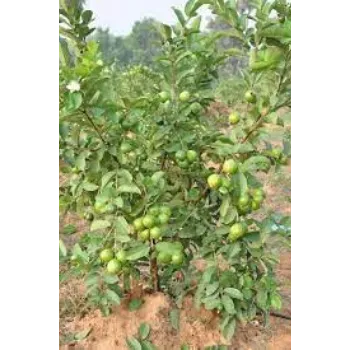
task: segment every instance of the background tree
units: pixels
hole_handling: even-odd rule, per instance
[[[232,31],[232,25],[226,21],[223,17],[215,16],[208,22],[207,26],[207,30],[212,33],[218,33],[223,32]],[[247,62],[247,60],[241,58],[235,57],[230,57],[222,67],[221,66],[220,72],[225,75],[229,74],[233,74],[237,73],[238,68],[242,68]],[[224,50],[235,48],[241,49],[242,45],[241,41],[234,37],[223,36],[218,42],[219,49]],[[237,11],[241,16],[246,13],[250,10],[252,6],[248,0],[241,0],[237,2]]]
[[[124,37],[122,36],[116,36],[108,31],[109,29],[98,28],[91,39],[99,42],[101,51],[104,59],[108,62],[116,61],[123,66],[140,64],[148,66],[151,66],[155,58],[159,54],[160,42],[161,37],[157,30],[158,22],[152,18],[146,18],[135,23],[130,34]]]

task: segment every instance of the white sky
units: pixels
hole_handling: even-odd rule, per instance
[[[130,32],[134,22],[145,17],[152,17],[162,22],[169,24],[174,24],[176,21],[176,16],[170,7],[174,6],[182,10],[187,1],[188,0],[87,0],[85,7],[87,9],[91,9],[94,13],[95,21],[93,25],[105,28],[109,27],[112,33],[120,35],[125,35]],[[206,23],[205,19],[209,13],[205,11],[200,11],[200,14],[205,14],[202,19],[202,23]]]

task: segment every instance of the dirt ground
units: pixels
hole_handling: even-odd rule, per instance
[[[206,346],[215,345],[229,345],[229,350],[286,350],[291,348],[291,321],[275,317],[271,317],[269,326],[265,327],[258,320],[237,329],[235,337],[231,344],[227,343],[218,330],[218,317],[204,309],[197,311],[193,306],[191,297],[186,298],[180,314],[180,331],[173,330],[169,321],[169,313],[172,308],[171,303],[164,294],[145,295],[143,307],[133,312],[129,311],[125,302],[120,306],[115,308],[111,316],[103,318],[98,310],[94,311],[81,318],[77,316],[65,325],[66,331],[75,332],[91,329],[90,335],[84,340],[79,343],[71,345],[67,344],[60,347],[61,350],[124,350],[128,349],[125,342],[125,338],[135,335],[141,323],[145,322],[151,326],[150,340],[160,350],[180,350],[182,344],[188,344],[192,350],[202,349]],[[278,273],[282,286],[282,293],[284,301],[284,308],[282,312],[290,315],[290,253],[286,252],[281,255],[281,262],[278,269]]]

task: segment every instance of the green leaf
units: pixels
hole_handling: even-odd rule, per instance
[[[88,154],[87,151],[82,151],[78,156],[75,163],[76,166],[79,170],[84,171],[86,166],[86,160],[85,160]]]
[[[63,231],[64,234],[73,234],[77,232],[77,229],[75,225],[73,224],[68,224],[64,226]]]
[[[95,285],[98,285],[100,281],[100,276],[95,273],[91,273],[86,277],[85,282],[86,287],[90,288],[91,287]]]
[[[213,294],[218,290],[219,286],[219,282],[214,282],[214,283],[207,286],[206,289],[206,296],[209,296]]]
[[[256,297],[257,306],[260,308],[264,310],[266,310],[267,306],[267,301],[268,297],[267,292],[266,290],[260,289],[257,294]]]
[[[105,220],[94,220],[91,225],[90,229],[92,230],[90,231],[100,230],[98,229],[103,229],[107,228],[111,226],[111,223],[109,221]]]
[[[238,178],[240,190],[240,194],[242,194],[246,193],[248,189],[248,185],[246,176],[242,173],[241,172],[237,174],[236,175],[237,179]]]
[[[68,65],[70,61],[69,52],[68,46],[66,41],[60,41],[59,44],[59,52],[60,62],[63,66],[67,66]]]
[[[92,328],[89,328],[89,329],[79,332],[74,335],[74,340],[76,341],[80,341],[84,339],[89,335],[92,330]]]
[[[229,233],[230,231],[230,227],[228,226],[223,226],[221,227],[216,229],[215,232],[218,235],[224,235]]]
[[[205,300],[205,308],[208,310],[213,310],[218,308],[222,304],[220,300],[221,299],[215,298],[211,298],[213,299],[209,299]]]
[[[132,261],[139,260],[140,258],[148,256],[150,249],[151,248],[147,245],[145,244],[141,244],[137,246],[130,249],[126,252],[126,258],[127,260]]]
[[[185,27],[186,23],[186,21],[181,11],[175,7],[173,6],[171,7],[174,12],[176,15],[178,19],[182,26],[183,27]]]
[[[231,259],[235,257],[241,250],[241,246],[239,242],[237,242],[235,243],[231,245],[230,245],[229,249],[227,253],[229,258]]]
[[[192,21],[191,25],[191,29],[195,31],[199,31],[200,29],[201,21],[201,17],[199,16],[197,17]]]
[[[76,243],[73,248],[72,255],[74,255],[76,256],[85,262],[87,262],[89,261],[89,257],[87,253],[83,251],[78,243]]]
[[[235,307],[233,302],[231,298],[227,295],[223,295],[221,298],[222,303],[227,313],[232,314],[236,313],[235,312]]]
[[[209,3],[209,1],[199,0],[190,0],[186,3],[185,8],[185,12],[187,16],[192,17],[196,16],[196,11],[203,5],[201,4]]]
[[[124,185],[125,184],[130,184],[132,182],[133,178],[132,174],[127,170],[125,169],[119,169],[117,173],[120,184]]]
[[[89,191],[96,191],[99,187],[98,185],[88,182],[84,182],[83,185],[84,190]]]
[[[141,342],[142,350],[157,350],[157,348],[152,343],[147,340],[142,340]]]
[[[177,79],[177,83],[179,86],[182,82],[184,80],[194,75],[195,74],[195,70],[192,68],[190,69],[189,69],[178,74]],[[192,110],[190,109],[189,109],[190,111]]]
[[[194,304],[196,309],[199,310],[202,302],[201,298],[203,293],[205,289],[205,284],[200,282],[195,293],[194,300]]]
[[[247,315],[249,317],[247,318],[251,320],[255,318],[256,318],[257,310],[255,305],[253,304],[249,307]]]
[[[68,108],[69,112],[72,112],[76,110],[82,105],[83,99],[82,94],[78,92],[73,92],[75,93],[70,93],[68,99]]]
[[[231,318],[231,319],[225,327],[224,326],[223,333],[224,336],[227,340],[231,340],[235,332],[236,325],[236,321],[235,318]]]
[[[142,323],[139,328],[139,334],[141,339],[144,340],[149,336],[150,332],[150,326],[146,323]]]
[[[238,212],[236,207],[231,207],[233,206],[229,207],[227,212],[223,219],[223,223],[227,225],[231,223],[232,223],[238,219]]]
[[[213,275],[217,272],[217,268],[215,266],[211,266],[206,269],[202,276],[202,282],[205,283],[209,283],[211,280]]]
[[[154,184],[157,184],[162,177],[164,177],[165,173],[166,172],[161,171],[157,171],[159,172],[154,173],[151,178]]]
[[[180,310],[178,309],[172,309],[169,314],[170,322],[172,326],[175,330],[179,331],[180,323]]]
[[[122,185],[119,187],[118,188],[117,192],[120,193],[132,193],[141,194],[141,192],[139,188],[134,184],[129,184],[131,185]]]
[[[142,350],[141,344],[140,343],[136,338],[132,337],[128,338],[126,340],[127,345],[130,350]]]
[[[275,293],[271,295],[270,298],[271,305],[273,309],[280,310],[282,307],[282,300],[280,296],[281,295],[279,295]]]
[[[220,276],[219,281],[221,287],[224,288],[230,287],[232,285],[232,281],[236,278],[234,272],[230,270],[225,270],[227,271],[222,272]]]
[[[160,31],[164,39],[168,40],[171,39],[172,35],[172,30],[170,26],[165,24],[161,24],[160,27]]]
[[[128,307],[129,311],[135,311],[137,310],[142,306],[143,302],[141,299],[132,299],[129,304]]]
[[[223,200],[222,201],[220,208],[220,216],[223,217],[227,214],[229,207],[231,203],[231,200],[229,195],[225,195]]]
[[[239,153],[239,154],[252,152],[253,151],[255,150],[253,146],[249,143],[245,143],[243,144],[237,144],[232,147],[232,153]]]
[[[213,143],[212,146],[216,153],[217,154],[221,156],[232,156],[232,155],[236,149],[236,146],[219,141],[217,141]]]
[[[219,326],[222,333],[225,328],[229,323],[232,317],[231,315],[228,315],[226,316],[220,320],[220,324]]]
[[[90,10],[85,10],[82,14],[82,18],[84,23],[86,24],[89,23],[93,15],[93,12]]]
[[[65,246],[65,245],[62,240],[59,240],[59,251],[62,256],[65,257],[67,256],[67,250]]]
[[[119,295],[115,292],[112,290],[108,289],[106,292],[106,297],[107,295],[108,300],[118,305],[120,305],[121,300]]]
[[[115,197],[114,204],[119,208],[123,208],[124,204],[124,202],[122,198],[121,197],[117,197],[116,199]]]
[[[177,252],[182,251],[183,251],[183,247],[181,243],[182,242],[160,242],[156,244],[156,250],[157,252],[161,252],[161,251],[171,255]]]
[[[231,297],[231,298],[240,299],[238,300],[243,300],[243,295],[238,289],[232,288],[225,288],[224,290],[224,294],[225,293]]]
[[[108,274],[104,275],[103,279],[106,284],[116,284],[119,280],[118,276],[114,275],[113,275]]]
[[[103,189],[116,174],[116,171],[110,171],[103,175],[102,179],[101,180],[101,189]]]
[[[248,288],[244,288],[242,292],[243,292],[244,299],[248,300],[252,299],[253,295],[253,294],[252,290]]]
[[[259,170],[266,171],[270,169],[271,165],[270,159],[264,156],[253,156],[246,160],[243,164],[242,171],[246,172],[247,171],[255,171]]]
[[[175,62],[175,66],[176,65],[185,58],[192,55],[191,51],[186,51],[179,56],[177,58]]]
[[[116,234],[116,238],[121,242],[126,242],[130,241],[129,232],[129,226],[126,220],[123,216],[118,216],[115,222]]]

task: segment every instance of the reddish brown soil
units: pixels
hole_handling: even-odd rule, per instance
[[[115,308],[111,316],[107,317],[102,317],[99,311],[93,311],[81,318],[77,316],[70,318],[69,322],[64,322],[65,332],[73,333],[89,329],[92,330],[88,338],[76,344],[61,346],[61,350],[75,349],[84,350],[121,350],[126,349],[125,338],[136,334],[140,324],[144,322],[151,326],[151,333],[150,340],[161,350],[179,350],[182,344],[190,345],[192,349],[204,349],[205,346],[221,344],[230,345],[230,350],[282,350],[291,348],[291,321],[280,318],[271,317],[269,326],[265,327],[258,320],[237,329],[235,338],[231,344],[227,343],[218,330],[219,317],[204,309],[196,310],[193,306],[191,297],[187,297],[184,301],[180,316],[180,328],[179,333],[172,328],[169,321],[169,312],[172,308],[171,301],[163,294],[144,295],[144,304],[138,311],[129,312],[125,301],[121,306]],[[282,254],[277,272],[281,283],[281,290],[284,301],[284,306],[282,313],[290,315],[290,252]]]

